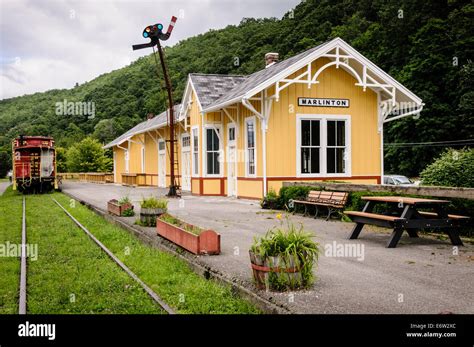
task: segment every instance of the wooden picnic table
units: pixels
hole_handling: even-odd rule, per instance
[[[394,229],[387,244],[387,248],[395,248],[404,231],[407,231],[410,237],[414,238],[418,237],[418,229],[427,229],[438,228],[447,233],[453,245],[463,245],[458,232],[462,222],[469,220],[470,217],[448,214],[446,210],[446,205],[450,202],[447,200],[429,199],[405,197],[393,196],[365,196],[361,199],[367,201],[362,211],[344,211],[356,223],[348,239],[357,239],[365,223]],[[390,210],[385,214],[373,213],[374,206],[381,203],[388,204]],[[420,209],[427,210],[427,209],[432,211],[421,211]]]

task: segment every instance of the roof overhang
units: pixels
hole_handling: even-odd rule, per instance
[[[280,91],[292,83],[305,83],[309,86],[319,83],[317,79],[322,71],[326,68],[332,66],[343,69],[356,78],[356,84],[364,89],[368,88],[374,90],[379,96],[379,106],[380,110],[379,125],[389,121],[412,115],[416,115],[420,113],[424,105],[421,99],[408,89],[340,38],[335,38],[320,47],[310,54],[249,90],[230,100],[205,108],[203,112],[212,112],[233,104],[248,100],[271,86],[276,85],[276,95],[270,96],[278,100]],[[328,58],[330,62],[314,73],[311,69],[311,62],[322,57]],[[291,81],[287,77],[306,67],[306,71]]]

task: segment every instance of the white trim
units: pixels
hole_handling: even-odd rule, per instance
[[[313,61],[324,55],[328,57],[334,57],[338,60],[346,57],[357,60],[361,64],[366,66],[371,69],[374,75],[391,85],[421,106],[422,100],[417,96],[369,60],[339,37],[323,45],[313,52],[282,71],[256,86],[250,90],[243,94],[230,100],[206,109],[203,111],[209,112],[237,102],[243,99],[248,99],[265,89],[278,82],[309,64]],[[306,77],[300,75],[301,79],[300,83],[311,83],[309,80],[305,81],[301,78]],[[340,48],[345,51],[348,55],[339,55]],[[336,55],[328,53],[336,48]],[[363,82],[368,80],[364,76]],[[338,67],[341,63],[335,63]],[[383,85],[379,88],[385,88]],[[368,77],[373,80],[369,75]]]
[[[226,152],[227,174],[227,196],[233,196],[238,197],[237,188],[238,184],[237,183],[238,172],[237,157],[238,153],[237,152],[237,128],[235,122],[227,123],[226,140],[226,148],[227,148]],[[230,169],[232,164],[234,167],[234,192],[232,195],[229,188],[230,178]],[[230,140],[229,131],[232,127],[234,130],[234,140]],[[232,150],[234,154],[234,162],[230,162],[229,157]]]
[[[317,114],[296,114],[296,121],[296,177],[300,178],[309,177],[352,177],[352,149],[351,134],[352,130],[351,123],[351,115]],[[301,140],[301,120],[305,119],[312,120],[320,120],[320,173],[316,174],[305,174],[301,173],[301,156],[300,152]],[[342,120],[346,121],[345,132],[346,152],[345,153],[346,158],[345,163],[345,173],[327,173],[326,151],[327,147],[327,120],[328,121],[337,120]]]
[[[113,171],[114,179],[114,183],[117,183],[116,160],[117,154],[116,156],[116,152],[117,151],[113,150]]]
[[[125,173],[129,174],[129,149],[125,149],[127,150],[124,150],[124,154],[125,168]]]
[[[179,113],[179,115],[178,119],[180,119],[183,115],[183,113],[186,118],[186,114],[188,110],[188,108],[191,103],[188,99],[191,98],[192,101],[192,92],[194,93],[196,100],[198,104],[199,111],[202,112],[202,106],[199,99],[197,94],[193,82],[192,84],[191,74],[188,74],[188,77],[180,108]]]
[[[245,177],[256,177],[257,175],[257,162],[258,164],[257,157],[257,127],[256,116],[248,116],[250,117],[245,117],[244,124],[244,139],[245,161]],[[255,173],[253,174],[249,174],[248,169],[249,160],[248,155],[248,141],[247,124],[249,121],[253,122],[254,128],[254,169]]]
[[[219,161],[219,174],[208,174],[207,171],[207,129],[211,129],[217,132],[217,136],[219,140],[219,156],[223,156],[223,137],[221,136],[223,131],[221,124],[217,124],[207,123],[209,124],[204,124],[203,129],[203,134],[201,144],[202,142],[203,173],[202,177],[220,177],[218,178],[224,177],[223,168],[223,161],[221,158]],[[219,130],[219,132],[216,131]]]
[[[167,160],[166,155],[166,143],[164,139],[160,139],[158,142],[158,148],[157,146],[158,152],[158,158],[157,162],[158,170],[158,183],[157,181],[158,186],[163,188],[166,187],[166,173],[167,175],[166,164]],[[164,155],[164,178],[163,175],[160,175],[161,171],[159,170],[163,169],[160,166],[160,155]],[[164,143],[164,149],[159,150],[161,149],[159,147],[160,143]],[[162,179],[163,180],[164,184],[160,184]]]
[[[146,164],[145,159],[146,161],[146,151],[145,146],[142,146],[141,149],[141,173],[145,173]]]
[[[199,125],[195,125],[191,127],[191,156],[192,156],[191,160],[192,164],[191,173],[191,177],[199,177],[200,175],[200,161],[199,159],[201,154],[199,150],[200,143],[200,136]],[[198,156],[196,164],[194,161],[194,153],[195,155],[194,148],[194,130],[197,130],[197,137],[198,147],[197,152]],[[197,166],[197,173],[195,173],[194,168],[195,170],[195,166]]]
[[[236,129],[236,124],[235,122],[231,122],[227,124],[227,128],[226,137],[227,146],[231,146],[229,145],[235,146],[236,144],[236,134],[237,136]],[[230,128],[234,128],[234,140],[230,140],[229,133]]]
[[[192,150],[191,145],[192,139],[191,141],[192,135],[189,133],[185,132],[180,135],[181,160],[181,180],[182,190],[187,191],[191,191],[192,187],[191,176],[192,178],[192,164],[191,166],[192,158]],[[189,160],[188,164],[189,174],[189,185],[188,187],[184,187],[184,183],[185,177],[184,173],[185,167],[184,153],[189,153]],[[184,146],[183,141],[184,137],[189,137],[189,146]]]

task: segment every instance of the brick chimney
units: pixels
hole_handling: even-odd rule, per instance
[[[270,52],[265,54],[265,61],[266,67],[268,67],[279,61],[279,54],[274,52]]]

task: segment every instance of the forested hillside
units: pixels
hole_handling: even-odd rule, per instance
[[[342,38],[422,98],[426,105],[419,119],[407,118],[388,124],[385,130],[385,143],[430,142],[471,139],[474,129],[474,94],[472,82],[474,76],[473,49],[474,6],[471,1],[383,0],[349,0],[339,1],[305,0],[281,19],[243,19],[239,25],[211,31],[182,41],[174,46],[166,49],[170,73],[175,90],[176,102],[181,99],[187,75],[191,72],[247,74],[263,68],[263,57],[266,52],[275,51],[283,59],[337,36]],[[53,135],[60,146],[67,147],[90,134],[105,143],[145,119],[148,112],[157,113],[165,109],[165,97],[162,82],[158,82],[152,55],[139,59],[127,67],[100,76],[89,82],[69,90],[55,90],[0,101],[0,149],[9,150],[10,139],[19,134]],[[432,146],[386,146],[386,171],[416,176],[445,147]],[[96,115],[92,120],[85,116],[56,116],[55,103],[64,101],[95,101]]]

